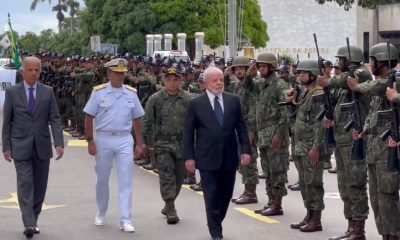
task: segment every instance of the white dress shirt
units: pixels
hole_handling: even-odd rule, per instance
[[[206,90],[206,92],[210,101],[211,105],[214,111],[214,99],[216,95],[215,95],[211,92],[208,90]],[[224,107],[223,100],[222,91],[218,96],[217,94],[218,98],[218,102],[219,101],[222,108],[223,113],[224,111]]]

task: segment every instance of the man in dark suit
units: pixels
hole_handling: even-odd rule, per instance
[[[222,239],[222,222],[225,217],[233,192],[237,167],[239,163],[239,157],[238,150],[240,149],[241,157],[241,164],[245,166],[249,164],[251,151],[245,123],[241,109],[238,97],[228,93],[223,92],[224,86],[223,73],[219,68],[211,67],[204,71],[204,81],[206,85],[206,93],[202,94],[190,101],[186,120],[184,142],[184,155],[186,168],[190,172],[194,172],[195,168],[199,169],[201,176],[206,209],[208,228],[213,240]],[[239,148],[237,140],[241,143]]]
[[[47,185],[50,159],[52,156],[52,145],[50,134],[49,125],[50,125],[58,160],[62,157],[64,144],[63,139],[61,120],[57,107],[53,89],[38,82],[41,70],[41,63],[39,59],[35,57],[26,57],[22,65],[21,71],[24,81],[13,86],[7,89],[5,99],[3,110],[2,145],[5,160],[11,162],[13,158],[17,177],[17,190],[19,206],[22,213],[22,218],[25,229],[23,233],[30,239],[34,233],[40,233],[37,222],[45,196]]]

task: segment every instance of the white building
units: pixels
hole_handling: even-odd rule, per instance
[[[257,53],[268,51],[277,54],[288,54],[295,58],[299,55],[300,60],[309,58],[313,59],[317,59],[315,43],[314,42],[313,33],[317,34],[320,55],[324,58],[333,61],[338,48],[346,44],[346,37],[350,38],[350,44],[357,44],[357,7],[353,7],[348,11],[346,11],[335,3],[328,2],[323,5],[318,4],[315,0],[258,0],[261,9],[262,17],[268,24],[267,31],[270,39],[265,49],[257,49]]]

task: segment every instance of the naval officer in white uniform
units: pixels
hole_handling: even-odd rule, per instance
[[[118,176],[119,203],[120,217],[120,229],[126,232],[134,232],[134,227],[131,220],[132,198],[132,175],[134,148],[133,150],[134,142],[131,132],[133,126],[134,129],[136,142],[135,155],[143,155],[142,143],[141,124],[141,118],[144,114],[144,111],[137,96],[135,89],[129,86],[123,85],[125,75],[127,62],[125,59],[118,58],[108,62],[104,65],[107,69],[107,75],[110,82],[94,87],[92,94],[83,111],[86,113],[85,123],[89,154],[95,156],[96,161],[95,170],[97,177],[96,191],[97,211],[95,219],[95,224],[100,226],[105,224],[105,218],[108,206],[109,194],[109,178],[114,159],[115,160]],[[93,118],[95,121],[95,137],[93,140]]]

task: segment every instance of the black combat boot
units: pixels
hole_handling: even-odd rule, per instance
[[[330,240],[336,240],[345,239],[347,238],[352,234],[353,230],[354,221],[350,219],[348,221],[348,227],[346,231],[346,232],[343,233],[339,235],[331,237],[331,238],[328,239]]]
[[[244,193],[237,198],[232,199],[232,203],[233,202],[239,205],[250,204],[258,203],[258,201],[256,191],[256,184],[245,184],[245,188]]]
[[[303,220],[302,221],[295,223],[293,223],[289,226],[293,229],[301,229],[299,228],[305,225],[310,221],[311,215],[311,211],[307,209],[307,213]]]

